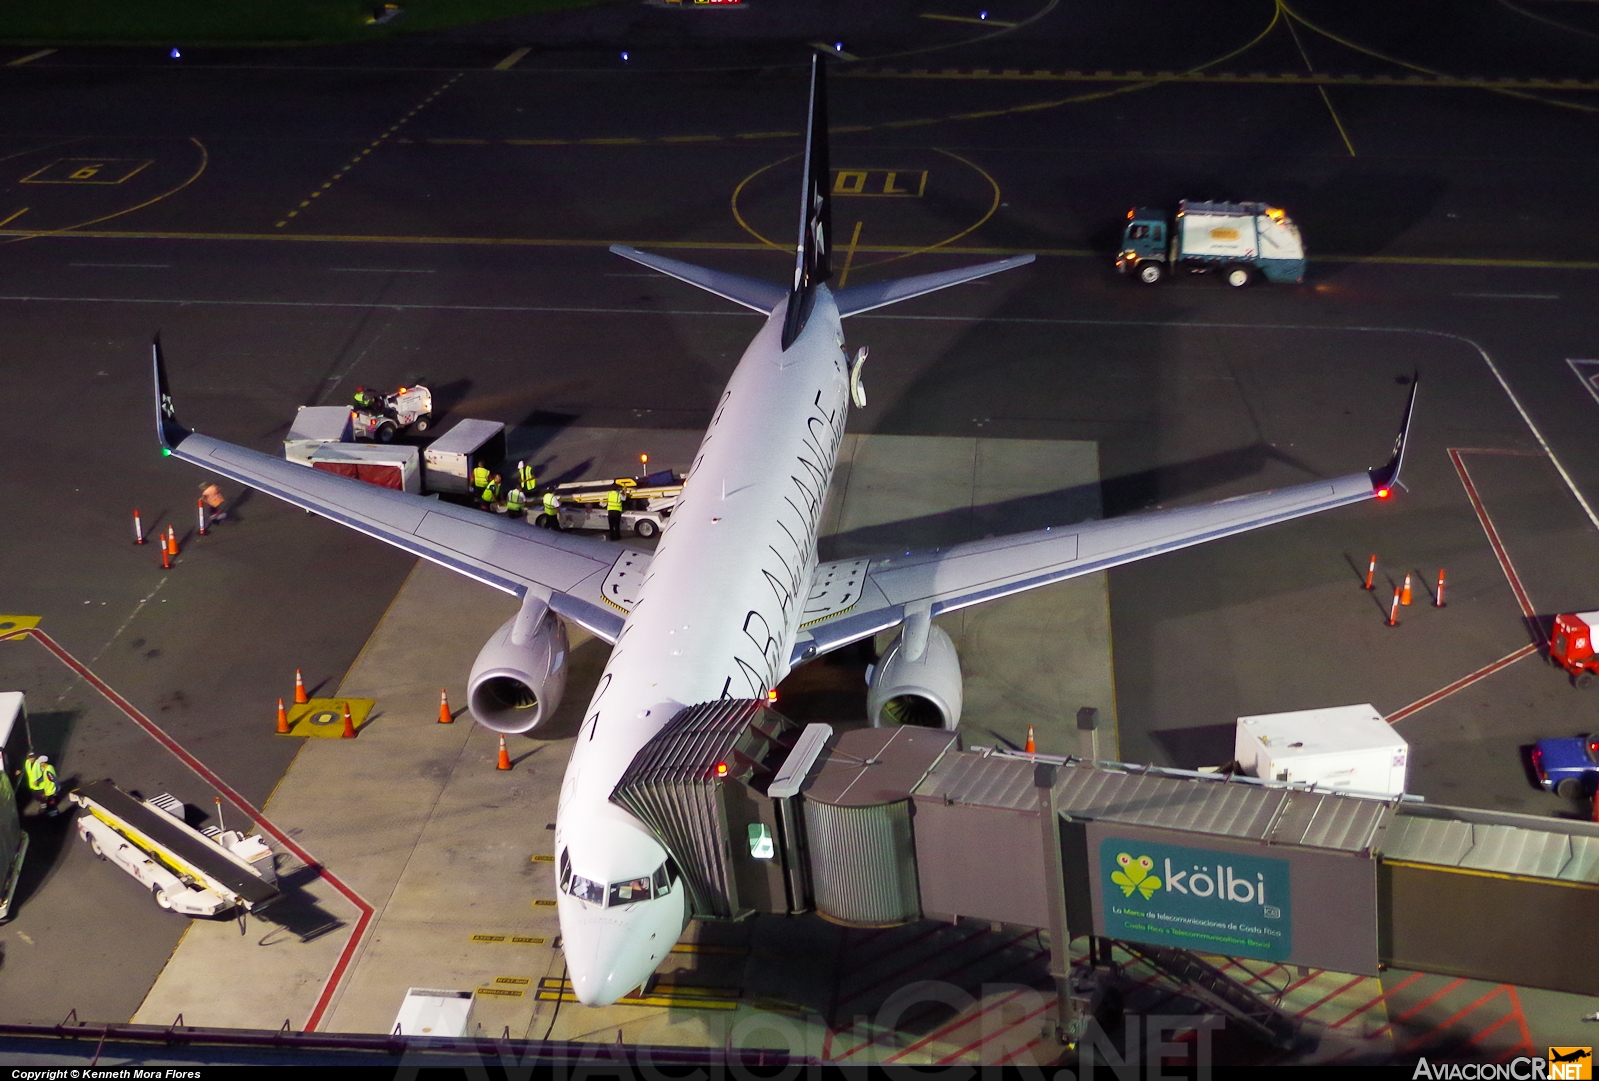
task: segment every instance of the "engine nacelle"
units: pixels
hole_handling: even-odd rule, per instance
[[[963,704],[963,686],[957,653],[949,635],[938,627],[928,624],[925,644],[916,657],[907,642],[914,643],[917,636],[913,627],[901,630],[870,674],[867,707],[869,721],[875,727],[906,725],[953,730],[958,726]]]
[[[475,720],[492,731],[508,734],[525,733],[552,716],[560,702],[566,682],[569,646],[565,624],[542,599],[529,595],[519,613],[497,630],[480,652],[469,676],[468,705]]]

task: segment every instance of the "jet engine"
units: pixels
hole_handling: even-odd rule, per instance
[[[495,632],[478,655],[469,678],[468,705],[475,720],[492,731],[508,734],[528,732],[551,716],[560,703],[566,680],[569,645],[565,624],[541,599],[529,594],[520,612]]]
[[[963,686],[957,653],[949,636],[923,616],[919,628],[914,620],[909,621],[868,675],[868,716],[873,727],[904,725],[953,730],[958,726],[963,704]]]

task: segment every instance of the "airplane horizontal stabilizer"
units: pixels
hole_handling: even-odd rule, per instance
[[[834,297],[841,318],[857,314],[1031,263],[1036,256],[1028,254],[982,264],[946,271],[856,286],[849,286],[835,291]]]
[[[610,251],[657,271],[764,314],[768,314],[781,304],[789,292],[783,287],[738,274],[715,270],[646,252],[624,245],[611,245]]]

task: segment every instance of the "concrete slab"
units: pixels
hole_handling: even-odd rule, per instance
[[[337,693],[377,701],[359,741],[307,740],[264,812],[344,880],[376,911],[320,1026],[335,1031],[388,1032],[409,986],[478,990],[472,1029],[486,1034],[656,1043],[787,1047],[820,1055],[837,1032],[855,1031],[853,1060],[974,1061],[995,1038],[1022,1055],[1039,1030],[1038,1009],[1015,1009],[1027,982],[1003,993],[984,988],[1020,964],[1041,979],[1037,949],[1015,943],[1016,933],[957,926],[944,949],[923,952],[920,932],[905,928],[864,952],[854,947],[872,937],[807,917],[692,926],[661,974],[654,1005],[621,1005],[601,1010],[537,998],[541,981],[558,990],[566,974],[559,951],[550,827],[577,723],[609,649],[575,629],[567,698],[540,739],[512,738],[513,771],[494,769],[498,738],[469,722],[437,723],[439,688],[464,703],[462,682],[481,643],[516,610],[516,602],[424,562],[416,567]],[[852,436],[827,509],[832,556],[895,534],[914,544],[948,543],[994,532],[1081,519],[1097,513],[1097,457],[1090,443]],[[1097,576],[952,616],[945,623],[964,653],[971,738],[1019,743],[1034,722],[1042,749],[1067,749],[1075,710],[1088,703],[1114,719],[1104,580]],[[299,905],[314,905],[341,921],[305,942],[253,919],[244,937],[233,923],[194,924],[141,1008],[138,1019],[225,1026],[302,1025],[349,936],[354,910],[309,874],[297,876]],[[879,1031],[853,1014],[880,1010],[903,977],[967,980],[956,1023],[941,1031]],[[562,430],[539,447],[539,474],[582,466],[588,476],[623,470],[634,443],[624,430]],[[735,1010],[693,1009],[695,994],[737,998]],[[663,452],[650,451],[652,465],[686,467]]]

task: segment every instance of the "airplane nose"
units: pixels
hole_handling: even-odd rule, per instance
[[[659,962],[646,951],[640,951],[629,928],[616,921],[589,918],[585,923],[579,942],[569,942],[567,949],[568,971],[576,998],[586,1006],[610,1006],[630,992],[644,984]]]

